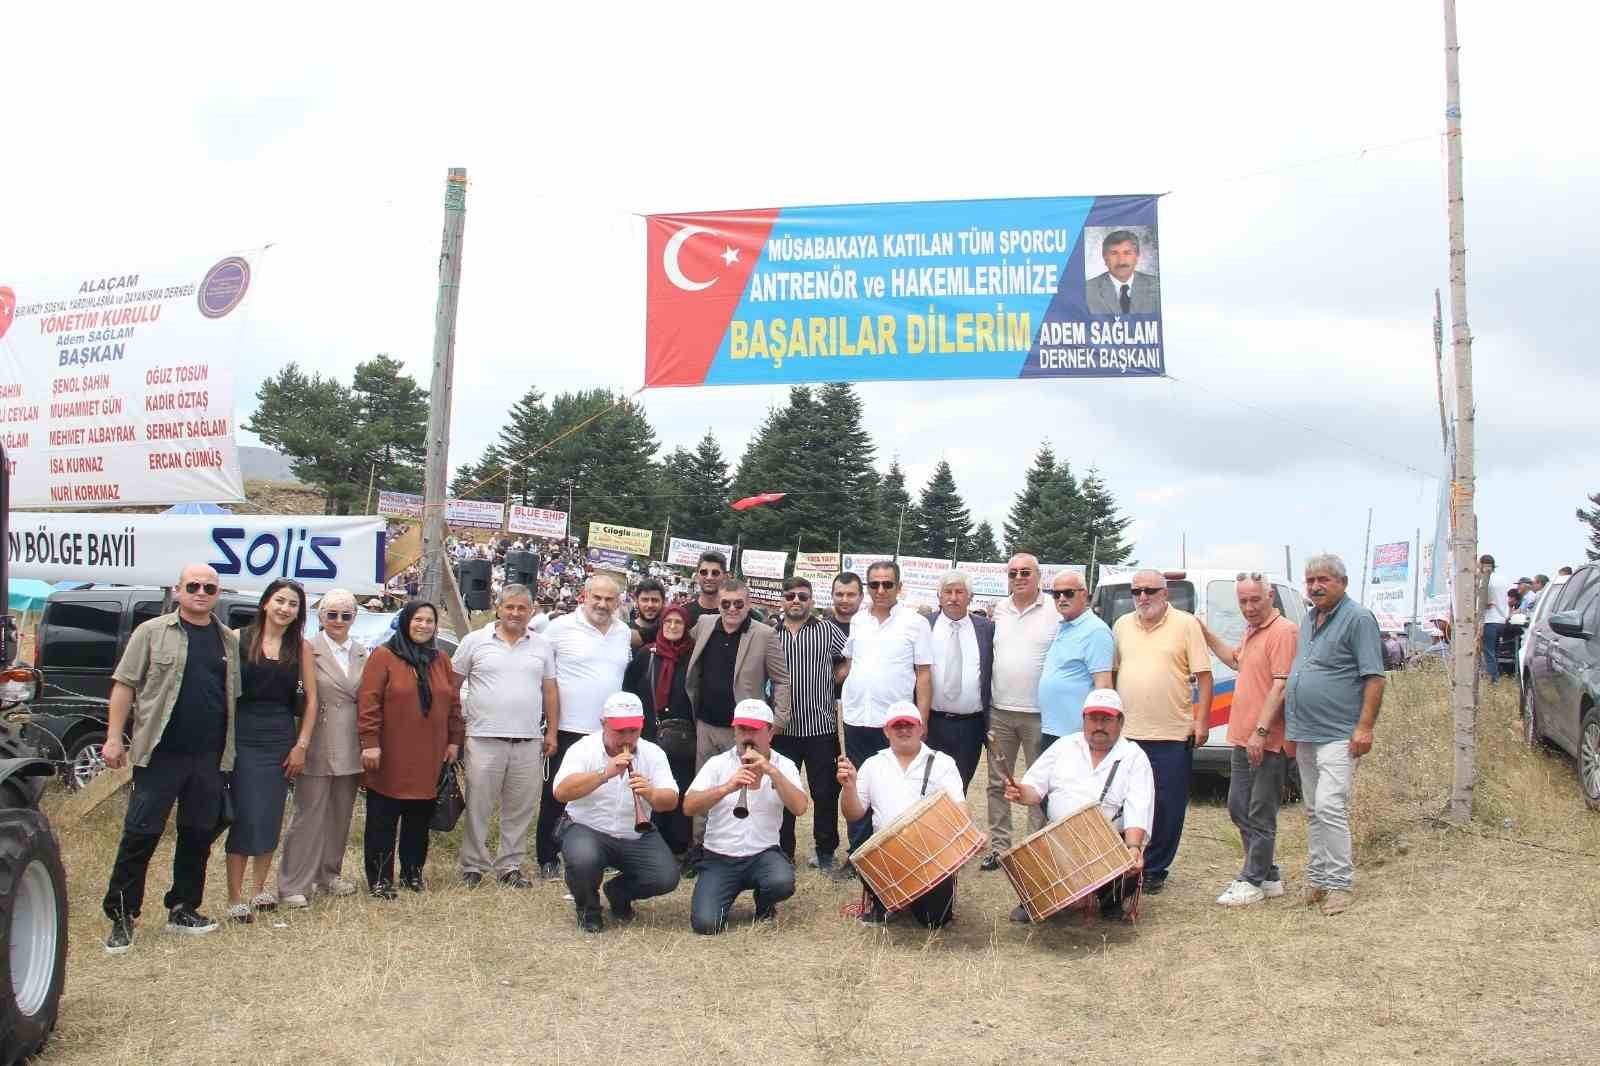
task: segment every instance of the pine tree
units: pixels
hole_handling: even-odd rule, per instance
[[[1042,563],[1087,563],[1091,543],[1086,534],[1090,521],[1089,507],[1067,461],[1056,465],[1054,475],[1041,486],[1038,506],[1031,520],[1020,531],[1011,551],[1031,553]]]
[[[552,439],[598,415],[581,428],[540,453],[529,463],[528,480],[533,498],[564,509],[571,481],[573,506],[571,525],[575,535],[585,536],[590,520],[650,529],[654,519],[657,469],[652,461],[658,449],[656,436],[641,407],[603,388],[558,394],[551,400],[547,439]]]
[[[500,430],[495,444],[496,458],[512,467],[509,476],[512,502],[530,506],[564,509],[566,505],[564,493],[559,502],[552,496],[538,498],[532,476],[532,461],[527,458],[550,439],[550,413],[542,393],[536,386],[529,389],[509,410],[506,423]],[[508,485],[497,481],[500,497],[504,497]]]
[[[993,529],[988,520],[982,520],[974,531],[969,545],[963,547],[961,551],[965,561],[992,563],[1003,562],[999,546],[996,542]]]
[[[694,450],[678,447],[663,460],[660,469],[660,500],[656,509],[662,534],[721,543],[728,520],[730,475],[719,444],[709,429]]]
[[[891,460],[888,472],[883,476],[878,489],[878,526],[875,541],[868,550],[882,553],[918,554],[910,549],[915,546],[918,515],[915,507],[911,503],[904,472],[896,455]]]
[[[903,553],[936,558],[953,558],[959,549],[970,545],[972,535],[970,512],[959,495],[949,462],[941,459],[921,492],[917,506],[915,527],[916,537],[915,550],[907,549]]]
[[[767,492],[791,493],[783,501],[729,514],[724,533],[744,545],[769,550],[793,544],[807,523],[818,516],[819,502],[810,495],[816,482],[805,464],[806,449],[814,438],[815,401],[809,387],[791,387],[788,404],[771,410],[750,442],[734,474],[730,495],[735,499]]]
[[[327,513],[347,514],[366,487],[367,469],[357,470],[360,460],[359,451],[351,445],[349,430],[350,391],[337,380],[316,374],[308,376],[293,361],[259,386],[257,393],[257,408],[242,428],[257,434],[263,442],[292,458],[295,477],[324,489]]]
[[[389,490],[414,492],[422,490],[428,418],[428,393],[405,372],[402,363],[382,353],[356,366],[350,391],[351,416],[347,439],[357,454],[352,457],[356,464],[365,463],[370,481]]]
[[[1576,517],[1588,527],[1589,533],[1589,545],[1585,549],[1587,559],[1592,562],[1600,559],[1600,493],[1588,495],[1589,502],[1594,505],[1594,509],[1587,511],[1581,508],[1576,509]]]
[[[1023,550],[1019,545],[1023,531],[1032,520],[1039,507],[1042,488],[1055,474],[1056,460],[1052,449],[1047,439],[1041,443],[1033,464],[1026,474],[1024,488],[1017,498],[1003,523],[1007,552],[1013,554]]]
[[[852,385],[845,383],[831,383],[821,386],[816,395],[815,452],[807,461],[813,475],[812,490],[817,507],[815,516],[802,530],[810,550],[832,550],[841,543],[853,546],[870,535],[877,522],[877,497],[878,477],[874,468],[875,446],[863,423],[863,406]]]
[[[1123,533],[1133,520],[1129,517],[1118,517],[1116,501],[1095,467],[1091,467],[1079,487],[1088,510],[1089,518],[1087,533],[1097,563],[1116,564],[1126,561],[1133,553],[1133,545],[1123,541]]]

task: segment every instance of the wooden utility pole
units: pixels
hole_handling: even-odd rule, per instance
[[[1415,553],[1411,561],[1414,582],[1412,622],[1413,626],[1417,624],[1419,619],[1420,603],[1421,539],[1421,530],[1419,526],[1416,532]]]
[[[1290,546],[1287,543],[1284,547],[1285,555],[1285,579],[1293,585],[1295,576],[1292,565]]]
[[[463,638],[470,629],[467,613],[445,555],[448,464],[455,329],[460,284],[467,174],[464,168],[449,169],[445,192],[445,217],[440,258],[432,375],[430,389],[424,485],[422,570],[419,596],[442,606],[457,635]]]
[[[1452,703],[1454,722],[1454,757],[1451,792],[1446,817],[1462,825],[1471,818],[1475,773],[1476,680],[1479,634],[1476,517],[1474,509],[1474,433],[1475,409],[1472,388],[1471,334],[1468,323],[1462,168],[1459,56],[1455,0],[1444,0],[1446,92],[1446,149],[1452,337],[1456,422],[1452,490],[1452,560],[1454,572],[1454,623],[1452,635]]]

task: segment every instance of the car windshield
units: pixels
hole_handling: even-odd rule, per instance
[[[1099,595],[1100,606],[1098,612],[1103,621],[1112,626],[1120,617],[1131,612],[1134,607],[1131,584],[1103,585]],[[1168,581],[1168,598],[1170,605],[1193,614],[1195,607],[1195,590],[1193,584],[1186,580]]]

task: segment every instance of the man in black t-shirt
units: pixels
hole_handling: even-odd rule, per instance
[[[634,590],[636,609],[631,626],[633,633],[631,642],[634,648],[653,643],[657,637],[661,615],[665,607],[665,590],[660,581],[654,578],[646,578]]]
[[[104,949],[118,955],[130,949],[142,906],[149,863],[175,804],[177,827],[172,889],[166,894],[167,931],[199,935],[215,930],[216,922],[199,913],[210,847],[221,828],[225,773],[233,770],[233,710],[240,686],[238,637],[211,612],[218,593],[219,575],[207,565],[192,565],[183,570],[175,591],[178,611],[142,623],[133,633],[116,671],[108,709],[108,736],[101,753],[108,768],[117,769],[133,761],[133,789],[103,908],[113,925]],[[124,732],[131,732],[131,744],[124,745]]]
[[[720,609],[719,604],[720,586],[727,569],[727,563],[723,553],[709,549],[701,554],[696,573],[699,589],[697,598],[685,605],[691,631],[703,615],[719,616]]]

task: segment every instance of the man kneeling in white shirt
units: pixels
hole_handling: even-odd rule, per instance
[[[922,742],[927,728],[916,704],[906,699],[889,705],[884,730],[891,746],[868,757],[858,771],[846,756],[839,756],[837,777],[841,785],[841,806],[848,820],[864,819],[870,808],[873,825],[881,830],[924,797],[942,789],[965,811],[965,796],[959,769],[951,756],[934,750]],[[926,928],[940,928],[953,918],[956,878],[954,873],[909,904],[911,913]],[[869,905],[860,918],[864,923],[881,924],[887,919],[883,902],[867,887]]]
[[[691,903],[691,926],[696,933],[707,935],[722,932],[731,903],[745,890],[754,891],[756,921],[776,919],[776,905],[794,895],[795,869],[778,844],[784,810],[797,817],[805,813],[808,803],[797,764],[771,748],[774,716],[765,701],[745,698],[735,706],[732,719],[735,747],[706,761],[683,798],[683,812],[687,816],[707,816],[703,856]]]
[[[1143,748],[1122,737],[1123,711],[1119,694],[1110,688],[1092,691],[1083,705],[1083,731],[1066,736],[1050,747],[1026,773],[1021,783],[1007,784],[1005,797],[1016,804],[1044,806],[1046,819],[1056,820],[1097,802],[1105,816],[1135,855],[1135,865],[1127,874],[1100,889],[1097,896],[1103,918],[1123,918],[1131,914],[1146,841],[1152,824],[1155,800],[1154,774]],[[1011,912],[1011,921],[1028,922],[1030,918],[1021,904]]]
[[[565,805],[566,824],[558,832],[565,869],[565,882],[575,901],[579,927],[585,932],[601,933],[604,926],[600,905],[600,884],[607,866],[620,873],[605,885],[605,894],[615,920],[628,921],[634,917],[632,901],[670,893],[679,881],[678,863],[649,820],[649,811],[670,811],[677,806],[679,797],[665,752],[653,743],[639,738],[645,720],[638,696],[621,691],[605,699],[601,731],[587,735],[571,746],[552,785],[555,798]]]

